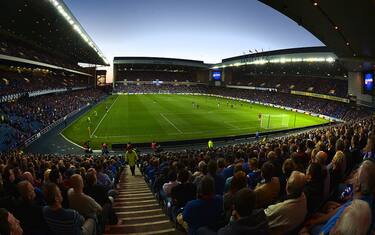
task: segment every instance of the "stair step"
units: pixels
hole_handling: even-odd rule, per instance
[[[148,210],[157,209],[159,208],[159,204],[150,204],[152,205],[147,205],[133,206],[129,206],[113,207],[113,209],[115,209],[117,211],[141,211]]]
[[[163,213],[165,213],[159,208],[157,209],[146,210],[140,211],[130,211],[120,212],[116,212],[117,215],[135,215],[139,216],[152,215]]]
[[[121,220],[125,222],[140,220],[154,219],[159,218],[165,218],[166,216],[162,213],[160,214],[145,216],[135,216],[127,218],[122,218]]]
[[[118,190],[118,191],[120,194],[125,193],[130,193],[134,194],[141,193],[150,193],[150,190],[149,189],[145,190],[132,190],[124,189],[122,190]]]
[[[117,206],[127,206],[139,204],[151,204],[156,202],[156,200],[154,199],[149,199],[151,200],[147,200],[131,201],[115,201],[114,205]]]
[[[115,202],[123,202],[127,201],[128,202],[132,201],[149,200],[153,199],[155,200],[154,194],[153,196],[152,194],[150,195],[139,197],[131,197],[125,196],[127,197],[121,197],[121,195],[115,199]]]
[[[169,220],[163,220],[161,221],[149,223],[144,223],[129,225],[118,225],[110,226],[109,233],[116,234],[120,234],[118,233],[125,234],[131,234],[135,233],[144,234],[152,234],[163,233],[159,231],[161,230],[165,230],[169,229],[168,232],[172,232],[175,231],[171,224]],[[165,232],[167,231],[162,231]]]
[[[153,196],[154,195],[150,192],[146,192],[148,193],[133,193],[135,194],[129,193],[123,193],[117,197],[122,198],[120,197],[124,198],[128,197],[141,196],[149,196],[149,195]]]

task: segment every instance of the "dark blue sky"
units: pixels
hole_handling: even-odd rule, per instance
[[[239,55],[250,49],[268,50],[297,47],[323,45],[320,41],[293,21],[269,7],[255,0],[190,0],[186,1],[178,0],[64,0],[67,5],[88,33],[111,62],[114,56],[147,56],[172,57],[203,60],[212,63],[219,62],[224,58]]]

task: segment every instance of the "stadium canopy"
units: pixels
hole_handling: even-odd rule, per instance
[[[244,55],[223,59],[221,63],[216,64],[211,67],[213,69],[244,66],[251,65],[279,64],[311,63],[334,63],[337,58],[337,56],[333,53],[326,47],[305,47],[301,48],[296,48],[277,50],[262,52],[251,54]]]
[[[114,60],[114,65],[152,65],[173,66],[181,66],[198,68],[207,69],[209,65],[206,64],[202,61],[193,60],[181,59],[170,58],[150,57],[115,57]]]
[[[342,60],[363,61],[375,61],[375,1],[371,0],[360,1],[348,0],[265,0],[258,0],[261,2],[275,9],[290,18],[313,34],[331,50]]]
[[[0,33],[11,36],[33,45],[37,48],[43,48],[60,54],[71,61],[99,65],[109,65],[108,61],[98,47],[93,41],[70,11],[63,1],[59,0],[12,0],[8,1],[0,1],[1,16],[0,25]]]

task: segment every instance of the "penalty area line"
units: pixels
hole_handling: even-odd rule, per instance
[[[178,128],[166,117],[161,113],[159,114],[169,123],[179,132],[182,134],[184,133]]]

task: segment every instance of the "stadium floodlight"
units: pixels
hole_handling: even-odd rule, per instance
[[[332,63],[336,60],[332,57],[327,57],[326,60],[326,62]]]
[[[229,64],[218,64],[211,68],[214,69],[230,67],[237,67],[247,65],[262,65],[270,63],[275,64],[296,63],[306,62],[307,63],[323,63],[321,62],[331,63],[335,62],[335,58],[331,56],[329,57],[288,57],[274,57],[270,59],[265,59],[261,58],[250,61],[241,62],[237,62]]]
[[[64,18],[89,46],[94,49],[94,50],[98,55],[104,62],[105,64],[109,64],[109,62],[107,59],[95,44],[80,24],[73,15],[65,4],[60,0],[48,0]]]

